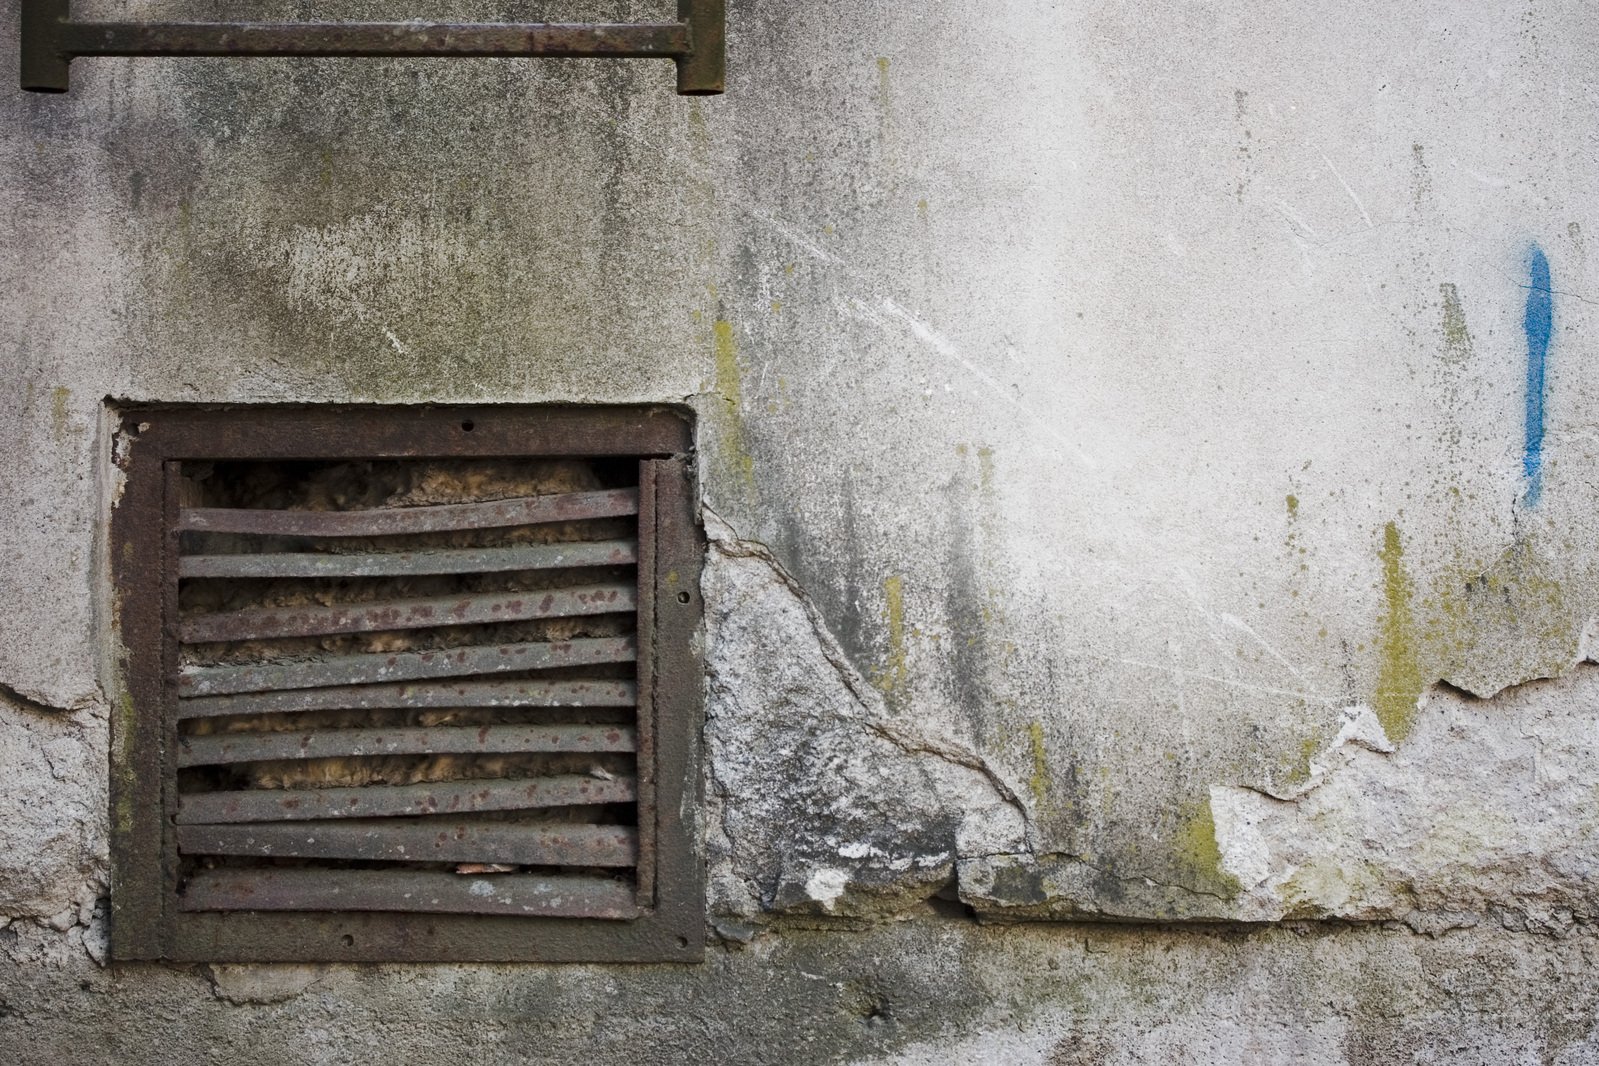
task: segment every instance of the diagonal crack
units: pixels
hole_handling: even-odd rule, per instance
[[[724,557],[754,560],[764,565],[795,598],[815,635],[818,648],[865,714],[859,720],[863,728],[908,754],[929,755],[981,775],[1005,803],[1015,809],[1020,816],[1029,848],[1035,844],[1035,829],[1031,812],[1017,793],[981,754],[950,742],[912,732],[870,715],[878,696],[843,651],[804,588],[766,545],[739,537],[733,527],[702,502],[709,545]]]

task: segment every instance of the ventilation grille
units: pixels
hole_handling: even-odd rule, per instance
[[[638,714],[640,617],[640,543],[650,552],[649,461],[461,459],[369,462],[181,463],[178,472],[176,824],[179,906],[182,911],[385,911],[630,919],[650,900],[650,840],[641,845],[640,751],[649,752],[649,717]]]

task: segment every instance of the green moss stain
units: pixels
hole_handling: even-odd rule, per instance
[[[738,359],[736,338],[731,321],[719,320],[714,323],[715,382],[717,392],[729,406],[737,409],[742,401],[742,388],[741,369]]]
[[[1202,802],[1191,806],[1184,814],[1175,842],[1176,855],[1178,862],[1198,890],[1210,892],[1223,897],[1235,896],[1241,888],[1236,878],[1222,869],[1222,856],[1216,836],[1216,825],[1208,798]]]
[[[120,833],[130,833],[133,827],[135,811],[134,807],[137,777],[136,769],[130,757],[130,747],[137,728],[137,709],[131,693],[123,688],[117,701],[118,718],[114,732],[115,754],[120,777],[114,813],[115,828]]]
[[[1396,524],[1390,521],[1385,528],[1381,552],[1384,612],[1379,624],[1377,643],[1380,659],[1374,704],[1378,718],[1390,740],[1397,743],[1406,737],[1414,724],[1416,705],[1424,686],[1418,655],[1413,604],[1413,586],[1405,570],[1401,534]]]
[[[1424,634],[1425,648],[1438,659],[1440,677],[1480,695],[1490,695],[1503,685],[1532,677],[1561,676],[1580,655],[1580,637],[1595,581],[1592,572],[1585,574],[1540,550],[1541,538],[1535,534],[1517,540],[1488,566],[1461,563],[1445,569],[1437,579],[1436,608]]]
[[[1296,750],[1285,752],[1281,761],[1273,770],[1271,777],[1274,793],[1294,792],[1308,784],[1312,775],[1313,761],[1330,740],[1331,736],[1319,734],[1302,739]]]
[[[892,176],[895,170],[894,133],[894,118],[890,76],[891,60],[885,56],[878,56],[876,60],[879,116],[878,117],[881,164],[890,187],[897,183]]]
[[[994,464],[992,447],[978,447],[977,453],[979,464],[979,481],[981,490],[985,495],[992,494],[994,483]]]
[[[887,631],[887,652],[875,679],[876,686],[889,698],[891,707],[904,697],[908,683],[907,647],[904,604],[904,585],[902,576],[893,575],[883,581],[884,603],[883,616]]]
[[[1442,356],[1447,360],[1454,362],[1466,361],[1472,354],[1473,347],[1457,288],[1453,283],[1443,283],[1440,287],[1442,302],[1442,315],[1441,330],[1443,341]]]
[[[754,459],[748,448],[743,418],[742,368],[738,355],[736,334],[732,323],[719,318],[713,325],[713,337],[715,390],[723,401],[722,438],[721,444],[724,458],[724,472],[730,480],[742,481],[749,488],[754,488]]]
[[[51,418],[53,435],[59,440],[65,437],[70,427],[70,412],[69,405],[71,393],[67,387],[55,387],[51,393]]]
[[[1470,462],[1462,453],[1464,426],[1472,423],[1472,406],[1465,388],[1464,374],[1472,362],[1473,342],[1458,289],[1453,283],[1440,283],[1440,317],[1434,392],[1439,413],[1443,416],[1439,424],[1441,451],[1448,472],[1447,481],[1452,489],[1469,479],[1468,470]]]
[[[1286,495],[1286,507],[1288,518],[1292,520],[1297,518],[1299,506],[1299,501],[1296,495],[1292,494]]]
[[[1028,722],[1027,732],[1032,766],[1032,771],[1028,779],[1028,786],[1038,809],[1044,809],[1049,793],[1050,777],[1048,767],[1043,727],[1038,720]]]

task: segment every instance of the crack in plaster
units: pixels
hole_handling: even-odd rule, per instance
[[[716,550],[727,557],[752,559],[763,563],[797,600],[815,635],[818,649],[859,704],[867,708],[876,700],[876,693],[844,653],[809,596],[799,582],[764,544],[739,537],[734,528],[702,502],[708,539]],[[908,754],[927,754],[981,774],[1001,797],[1021,815],[1031,845],[1033,838],[1033,822],[1030,812],[1017,793],[979,753],[948,742],[907,731],[884,721],[861,720],[864,727]]]
[[[963,860],[1032,842],[1031,815],[1013,787],[978,753],[947,738],[928,736],[873,715],[881,697],[850,662],[801,586],[766,546],[743,538],[707,507],[704,518],[714,563],[707,568],[709,702],[707,710],[711,789],[721,807],[718,825],[725,861],[713,862],[712,881],[734,891],[715,907],[739,917],[820,909],[823,915],[848,919],[899,913],[908,905],[948,892]],[[876,748],[849,737],[851,728],[887,747]],[[887,753],[912,757],[901,763]]]
[[[4,701],[19,710],[46,717],[59,718],[83,709],[87,702],[86,700],[70,706],[56,705],[36,699],[17,688],[4,682],[0,682],[0,701]]]
[[[1018,852],[1001,852],[965,857],[975,860],[1003,860],[1010,859],[1046,866],[1050,864],[1067,864],[1092,872],[1101,878],[1107,878],[1124,885],[1162,888],[1177,891],[1191,896],[1208,898],[1227,903],[1230,897],[1219,893],[1176,882],[1165,881],[1142,874],[1128,875],[1094,862],[1084,856],[1068,852],[1038,852],[1030,850]],[[1002,912],[988,911],[981,915],[987,920],[1004,921]]]
[[[1491,699],[1478,698],[1443,683],[1433,684],[1418,701],[1416,724],[1401,749],[1390,740],[1372,708],[1359,704],[1346,709],[1340,729],[1329,746],[1310,760],[1310,774],[1300,787],[1284,794],[1242,785],[1212,785],[1210,796],[1222,869],[1241,884],[1235,906],[1240,920],[1265,921],[1299,918],[1400,921],[1430,936],[1475,923],[1481,915],[1498,911],[1518,914],[1529,927],[1558,930],[1599,911],[1590,886],[1599,863],[1599,828],[1590,817],[1595,716],[1599,714],[1599,671],[1574,669],[1561,679],[1536,679],[1503,688]]]

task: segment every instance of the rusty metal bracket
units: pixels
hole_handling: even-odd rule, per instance
[[[22,0],[20,83],[25,91],[61,94],[69,89],[69,67],[73,58],[99,56],[330,57],[654,58],[675,61],[679,95],[715,95],[723,92],[725,76],[725,0],[678,0],[678,23],[603,24],[402,22],[392,23],[228,23],[72,21],[69,0]]]

